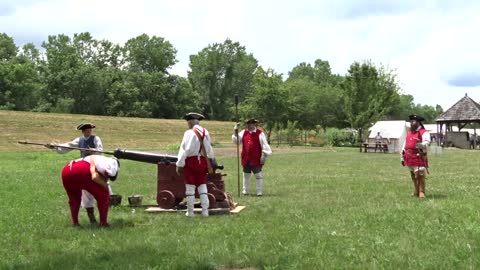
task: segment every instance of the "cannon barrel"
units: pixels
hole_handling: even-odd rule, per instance
[[[127,150],[118,148],[112,154],[118,159],[124,159],[142,162],[157,164],[161,162],[164,163],[176,163],[178,159],[177,156],[162,154],[152,153],[148,152],[136,151]],[[218,169],[223,170],[224,166],[221,164],[217,164],[216,160],[211,160],[211,164],[214,169]]]
[[[127,150],[117,148],[113,153],[114,156],[119,159],[125,159],[142,162],[157,164],[160,162],[170,163],[174,163],[177,161],[177,157],[175,156],[163,154],[152,153],[148,152],[136,151]]]

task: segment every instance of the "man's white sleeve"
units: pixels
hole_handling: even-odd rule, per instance
[[[246,130],[241,130],[241,132],[240,130],[238,134],[239,140],[239,144],[242,144],[243,135],[245,131]],[[237,142],[237,138],[235,134],[233,134],[232,137],[232,142],[236,144]]]
[[[405,150],[406,139],[403,143],[401,153],[400,151],[401,157],[402,162],[404,159],[403,154]]]
[[[69,152],[74,149],[64,148],[61,146],[72,147],[79,147],[79,139],[81,138],[77,138],[72,141],[67,143],[59,144],[58,146],[60,147],[56,147],[57,154],[58,153],[63,154]]]
[[[259,137],[260,142],[262,149],[262,153],[263,153],[268,156],[272,154],[272,151],[269,145],[265,135],[264,132],[262,132]]]
[[[422,145],[425,147],[429,145],[431,141],[431,137],[429,131],[428,133],[427,131],[423,133],[422,138]]]
[[[178,154],[178,159],[176,163],[176,166],[179,167],[184,167],[185,165],[185,160],[188,156],[189,153],[188,152],[191,148],[191,147],[193,140],[193,136],[188,132],[190,131],[186,131],[184,134],[180,147]]]
[[[101,151],[103,150],[103,145],[101,140],[100,137],[96,136],[95,137],[95,143],[94,141],[96,148],[94,149]]]

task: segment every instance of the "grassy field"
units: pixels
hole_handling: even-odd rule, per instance
[[[20,152],[43,151],[40,147],[33,146],[29,147],[17,144],[18,140],[27,140],[41,142],[56,142],[60,143],[70,141],[82,134],[74,128],[81,123],[90,122],[97,126],[94,130],[94,134],[98,135],[102,140],[105,149],[114,149],[118,147],[128,149],[146,150],[159,152],[168,150],[168,145],[179,144],[187,127],[186,122],[182,120],[148,119],[144,118],[128,118],[82,115],[37,113],[4,111],[0,111],[0,150]],[[233,128],[233,122],[203,121],[209,129],[213,142],[220,145],[224,144],[231,145],[230,138]]]
[[[247,208],[238,215],[188,219],[181,214],[146,214],[139,208],[134,209],[125,205],[111,209],[109,214],[110,230],[87,225],[86,213],[81,212],[81,228],[71,228],[67,200],[59,176],[60,170],[67,161],[77,157],[77,153],[59,155],[45,149],[16,147],[13,142],[19,139],[42,139],[48,135],[62,140],[77,135],[74,131],[68,134],[47,133],[45,128],[51,120],[54,126],[59,119],[70,119],[63,129],[72,129],[82,116],[39,114],[37,121],[34,114],[0,112],[0,127],[4,128],[0,148],[1,197],[0,240],[0,269],[305,269],[478,269],[480,265],[480,246],[478,160],[480,151],[444,150],[443,154],[430,156],[431,174],[427,182],[427,200],[410,197],[412,186],[408,174],[399,164],[399,155],[359,153],[357,149],[339,148],[333,149],[319,148],[304,152],[276,154],[271,157],[264,171],[266,197],[242,197],[234,199]],[[149,149],[155,145],[159,151],[169,144],[179,142],[185,122],[158,120],[110,118],[98,117],[91,120],[108,126],[110,131],[119,130],[114,123],[129,123],[129,137],[108,134],[102,129],[102,135],[108,148],[123,144],[125,138],[130,137],[132,144],[124,148]],[[156,188],[156,166],[124,160],[118,181],[113,184],[114,191],[125,196],[142,193],[147,203],[154,203]],[[236,159],[231,156],[217,157],[225,166],[227,190],[236,192]],[[218,125],[218,133],[226,137],[217,140],[227,142],[232,123],[205,122],[207,128]],[[172,130],[172,138],[165,139],[166,130]],[[144,125],[150,135],[142,134]]]

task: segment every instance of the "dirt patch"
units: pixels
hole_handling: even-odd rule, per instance
[[[327,148],[321,148],[315,149],[309,148],[305,149],[297,148],[273,148],[272,151],[274,155],[278,154],[299,153],[323,152],[328,152],[335,151]],[[237,155],[237,151],[236,148],[214,148],[214,152],[216,156],[228,157],[235,156]],[[241,148],[240,151],[241,153]]]

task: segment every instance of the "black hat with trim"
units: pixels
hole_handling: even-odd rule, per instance
[[[246,124],[255,124],[259,123],[259,121],[253,118],[246,120]]]
[[[409,115],[409,119],[410,121],[415,120],[420,122],[425,120],[423,117],[418,115],[412,114],[413,115]]]
[[[76,129],[79,130],[92,129],[96,127],[94,124],[88,123],[83,123],[79,125],[78,125]]]
[[[191,113],[187,113],[183,118],[188,121],[189,120],[202,120],[206,118],[201,114],[193,112],[189,112]]]

